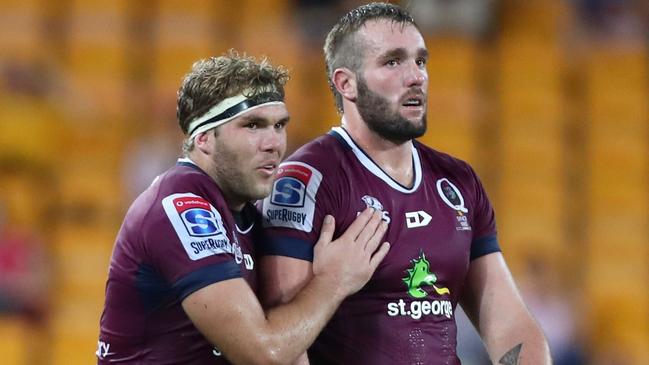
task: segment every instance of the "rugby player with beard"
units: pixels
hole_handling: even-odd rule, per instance
[[[415,140],[426,132],[426,120],[428,79],[426,65],[429,56],[423,37],[410,15],[396,5],[374,3],[358,7],[342,17],[329,33],[324,47],[328,78],[342,117],[340,126],[300,148],[281,165],[272,192],[261,206],[269,244],[262,246],[261,275],[261,297],[269,306],[290,300],[313,275],[313,247],[322,229],[321,220],[327,214],[333,214],[338,224],[334,238],[368,206],[381,211],[383,220],[389,223],[387,239],[393,247],[365,287],[346,299],[301,362],[315,364],[461,364],[456,352],[456,326],[454,312],[458,304],[467,312],[481,335],[493,362],[500,364],[550,364],[549,350],[543,333],[524,305],[499,248],[493,209],[476,174],[467,163],[426,146]]]

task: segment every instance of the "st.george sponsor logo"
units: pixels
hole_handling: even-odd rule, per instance
[[[412,267],[406,270],[407,276],[401,280],[406,284],[408,295],[413,299],[408,305],[404,299],[400,299],[396,302],[391,302],[387,304],[387,314],[392,317],[399,316],[408,316],[416,320],[428,315],[439,316],[444,316],[450,319],[453,315],[453,308],[452,303],[448,300],[426,300],[429,294],[422,287],[429,286],[439,295],[451,294],[448,288],[436,285],[437,281],[437,276],[430,272],[430,265],[423,251],[417,259],[412,260]]]
[[[267,209],[266,214],[267,218],[271,220],[280,220],[286,222],[295,222],[299,224],[304,224],[306,221],[307,214],[283,208],[285,209]]]
[[[452,303],[447,300],[437,300],[429,301],[425,300],[421,301],[417,300],[410,302],[408,306],[406,306],[406,302],[402,299],[397,302],[390,302],[387,306],[389,316],[409,316],[413,319],[419,319],[427,315],[441,316],[442,315],[448,318],[452,318],[453,314]]]

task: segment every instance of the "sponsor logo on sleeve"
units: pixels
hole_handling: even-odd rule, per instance
[[[312,230],[315,207],[315,197],[323,176],[319,171],[307,164],[299,162],[289,162],[281,165],[270,196],[263,201],[264,226],[275,226],[292,228],[308,232]]]
[[[180,193],[168,196],[162,200],[163,207],[180,241],[191,260],[198,260],[212,255],[224,253],[232,253],[233,249],[224,227],[220,213],[206,200],[196,195],[189,193]]]

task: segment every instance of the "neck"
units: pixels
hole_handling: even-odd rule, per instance
[[[412,162],[412,140],[401,143],[396,143],[384,138],[368,128],[366,123],[361,118],[350,118],[344,114],[342,120],[342,125],[354,140],[371,158],[377,165],[393,179],[402,185],[410,188],[414,182],[414,170]]]

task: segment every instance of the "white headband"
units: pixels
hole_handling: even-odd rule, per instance
[[[275,92],[269,92],[260,94],[251,98],[246,97],[243,93],[249,93],[249,89],[242,93],[225,99],[214,106],[204,114],[190,122],[188,129],[189,139],[192,140],[197,135],[226,123],[246,113],[262,106],[273,105],[283,105],[284,103],[280,98],[279,94]]]

